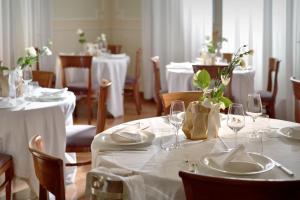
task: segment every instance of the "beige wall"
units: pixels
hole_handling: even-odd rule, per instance
[[[97,36],[101,34],[102,32],[107,34],[108,43],[119,44],[123,46],[122,50],[131,57],[131,64],[128,71],[132,75],[135,59],[135,52],[141,45],[141,34],[140,5],[140,0],[54,0],[54,10],[53,23],[54,35],[53,33],[54,50],[56,53],[61,52],[77,52],[81,50],[81,46],[78,42],[78,38],[76,32],[79,27],[86,32],[87,41],[91,42],[95,41]]]

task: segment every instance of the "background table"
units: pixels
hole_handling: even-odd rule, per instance
[[[75,105],[75,96],[72,92],[68,92],[65,100],[53,102],[25,102],[12,110],[6,109],[0,109],[0,140],[1,152],[7,153],[13,155],[14,170],[15,176],[27,180],[31,187],[38,191],[38,182],[35,173],[31,154],[28,149],[28,143],[31,137],[37,134],[41,135],[45,142],[45,151],[51,155],[53,155],[63,159],[65,158],[65,152],[66,136],[65,125],[69,125],[73,124],[72,115]]]
[[[192,83],[194,73],[192,67],[192,63],[172,63],[166,66],[166,75],[168,90],[168,92],[187,91],[196,90]],[[236,103],[242,103],[245,107],[248,94],[254,92],[254,82],[255,70],[253,69],[237,70],[237,69],[233,71],[232,82],[232,94]]]
[[[92,76],[92,87],[95,92],[98,93],[101,82],[102,79],[106,79],[112,81],[112,85],[108,91],[107,108],[110,113],[115,117],[123,116],[124,112],[123,97],[123,92],[127,70],[130,60],[129,56],[126,55],[122,56],[111,56],[107,55],[109,56],[93,57]],[[68,82],[87,82],[88,75],[87,74],[87,70],[81,69],[66,69],[66,78]],[[61,67],[60,62],[58,57],[56,67],[56,88],[61,88],[62,86]]]
[[[150,147],[149,146],[147,151],[140,151],[100,152],[99,148],[101,144],[100,135],[96,136],[92,144],[92,169],[98,166],[111,167],[120,167],[132,170],[139,174],[143,177],[145,186],[146,199],[185,199],[184,191],[182,182],[178,174],[179,170],[187,169],[185,160],[198,163],[199,167],[199,173],[212,176],[237,178],[260,179],[281,179],[285,180],[294,179],[300,180],[300,142],[295,140],[291,140],[280,136],[274,133],[268,137],[263,138],[264,149],[263,153],[271,158],[287,167],[295,173],[294,177],[289,176],[276,167],[269,171],[264,173],[254,175],[242,176],[226,174],[212,170],[200,164],[200,158],[206,155],[213,151],[224,151],[224,147],[220,140],[216,138],[203,141],[193,141],[183,140],[183,148],[169,152],[164,151],[160,149],[160,140],[170,134],[170,128],[168,121],[164,116],[159,118],[151,118],[142,120],[142,123],[150,125],[150,130],[158,136]],[[223,120],[220,132],[226,143],[230,145],[234,144],[234,134],[226,125],[226,120]],[[251,131],[251,119],[247,117],[246,126],[238,135],[238,141],[245,140]],[[269,126],[278,128],[288,126],[300,126],[296,123],[272,119]],[[107,130],[101,134],[107,134],[121,127],[119,126]]]

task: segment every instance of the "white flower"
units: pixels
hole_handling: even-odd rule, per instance
[[[29,48],[25,48],[26,55],[27,55],[31,57],[36,57],[37,55],[37,53],[34,47],[27,47]]]
[[[46,46],[45,45],[42,49],[42,50],[45,54],[45,55],[49,56],[53,54],[52,53],[50,49]]]
[[[102,33],[101,34],[101,39],[104,41],[106,41],[106,34]]]
[[[101,41],[101,37],[99,36],[96,38],[97,42]]]
[[[84,33],[82,29],[78,29],[77,32],[78,35],[80,35]]]
[[[228,85],[230,81],[230,77],[225,75],[221,75],[221,80],[223,85],[227,86]]]

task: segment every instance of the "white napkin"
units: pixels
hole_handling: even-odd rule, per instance
[[[239,172],[247,172],[256,171],[261,169],[261,166],[256,163],[254,159],[246,152],[244,145],[239,145],[238,147],[228,152],[215,153],[210,156],[209,155],[209,160],[215,163],[219,168],[232,171]]]
[[[141,142],[142,140],[142,134],[141,132],[142,130],[134,128],[135,127],[126,127],[126,128],[119,130],[116,131],[111,134],[111,137],[113,141],[120,143],[132,143]]]
[[[144,180],[142,176],[134,173],[133,171],[128,170],[121,168],[115,168],[97,167],[88,172],[86,180],[86,188],[85,192],[88,197],[91,193],[92,181],[94,176],[103,176],[106,180],[108,176],[111,180],[119,180],[123,182],[123,199],[126,200],[132,200],[136,199],[143,200],[145,199],[145,189]]]
[[[41,88],[40,91],[41,95],[44,96],[52,96],[57,95],[55,96],[60,95],[61,95],[65,93],[65,92],[69,90],[68,89],[66,86],[65,88],[59,89],[53,89]]]

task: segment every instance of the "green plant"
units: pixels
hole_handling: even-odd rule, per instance
[[[78,40],[80,44],[82,44],[86,43],[85,33],[80,29],[77,30],[77,36],[78,34],[79,38]]]
[[[49,41],[47,46],[43,46],[41,50],[37,51],[36,50],[34,47],[31,47],[25,48],[25,56],[18,58],[17,63],[21,68],[22,69],[26,66],[31,66],[37,62],[39,56],[48,55],[46,56],[52,55],[52,53],[48,46],[50,46],[53,44],[51,43],[53,42]]]
[[[221,46],[223,42],[227,42],[227,39],[226,38],[222,38],[221,41],[217,42],[214,42],[212,39],[211,41],[209,36],[207,36],[206,39],[205,45],[207,49],[208,53],[212,54],[216,53],[217,48],[221,47]]]
[[[200,70],[194,75],[193,80],[193,84],[201,90],[203,91],[203,94],[199,101],[209,101],[214,104],[218,103],[222,104],[219,106],[223,109],[227,108],[232,102],[229,98],[223,96],[226,87],[229,83],[231,79],[232,73],[235,67],[239,66],[244,67],[245,65],[243,58],[246,55],[251,55],[253,54],[253,50],[246,49],[246,44],[238,49],[229,65],[218,71],[218,78],[216,79],[211,79],[211,77],[209,73],[205,70]]]

